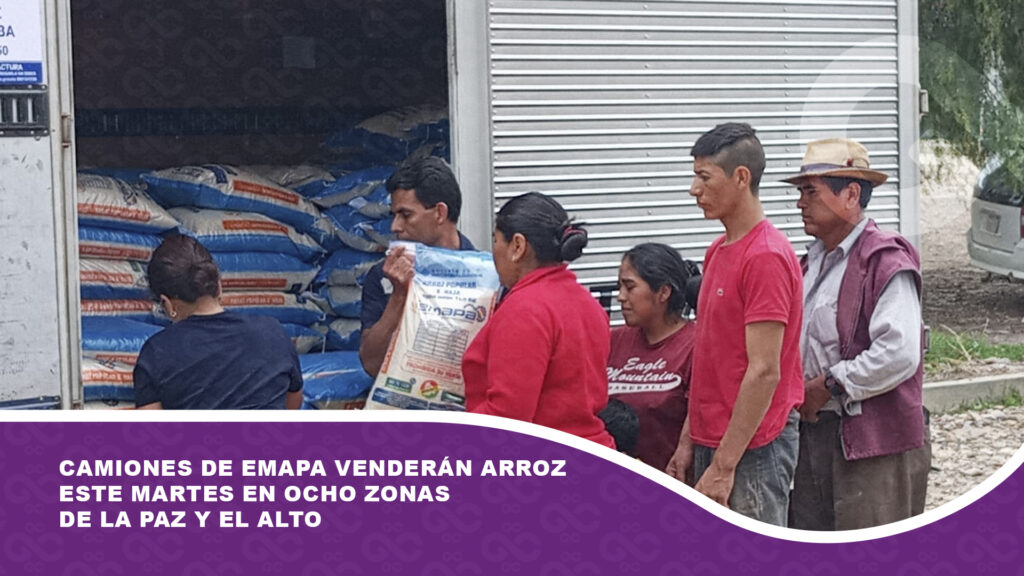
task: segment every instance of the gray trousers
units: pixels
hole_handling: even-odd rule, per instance
[[[857,529],[889,524],[924,512],[927,479],[931,458],[930,434],[926,431],[925,446],[907,452],[852,461],[845,460],[840,441],[840,418],[836,413],[822,412],[818,423],[800,422],[799,457],[790,501],[789,528],[825,531]]]
[[[730,509],[744,515],[767,523],[786,527],[790,489],[797,461],[799,413],[794,409],[787,418],[787,423],[777,438],[767,445],[745,451],[736,468],[733,489],[728,501]],[[699,479],[711,464],[716,449],[694,444],[695,478]]]

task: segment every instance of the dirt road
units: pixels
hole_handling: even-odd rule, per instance
[[[1024,282],[1013,283],[1001,278],[988,278],[985,273],[970,266],[966,246],[966,233],[970,226],[970,202],[979,170],[965,159],[934,153],[934,146],[926,145],[921,155],[922,181],[921,208],[921,247],[924,288],[923,297],[923,316],[933,332],[950,331],[986,336],[991,342],[1024,344]],[[975,370],[966,367],[953,377],[991,372],[991,364],[979,363]],[[1024,371],[1023,365],[1009,368]],[[1012,371],[998,366],[999,371]]]

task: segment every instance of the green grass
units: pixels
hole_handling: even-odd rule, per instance
[[[1016,362],[1024,361],[1024,346],[1013,344],[992,344],[983,336],[976,336],[968,334],[961,334],[944,327],[931,333],[931,346],[925,357],[924,366],[926,372],[933,372],[956,365],[989,358],[1004,358]]]
[[[979,399],[960,404],[958,407],[948,411],[947,413],[954,414],[959,414],[970,411],[979,411],[997,407],[1019,407],[1024,405],[1024,398],[1018,390],[1010,388],[1006,391],[1003,396],[992,398]]]

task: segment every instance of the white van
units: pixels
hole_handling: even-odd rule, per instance
[[[967,233],[967,244],[971,265],[993,274],[1019,280],[1024,279],[1024,186],[1011,178],[999,158],[992,158],[979,174],[971,205],[971,226]]]

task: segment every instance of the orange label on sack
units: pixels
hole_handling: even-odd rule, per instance
[[[134,285],[134,278],[132,274],[124,273],[119,273],[96,271],[81,271],[81,282],[90,282],[110,284],[130,285]]]
[[[84,203],[79,203],[77,207],[79,215],[85,215],[105,217],[111,217],[126,220],[141,222],[149,222],[152,217],[151,213],[147,210],[118,206],[100,204]]]
[[[110,370],[96,369],[83,369],[82,379],[84,383],[94,384],[97,383],[120,384],[133,384],[133,374],[129,372],[123,372]]]
[[[96,360],[118,362],[130,365],[136,365],[138,358],[138,354],[114,353],[90,353]]]
[[[94,244],[80,243],[79,248],[80,256],[110,259],[149,261],[152,253],[151,249],[129,248]]]
[[[223,230],[234,231],[262,231],[277,232],[287,236],[289,230],[283,225],[270,222],[255,220],[223,220],[222,224]]]
[[[256,183],[239,180],[235,180],[233,186],[236,191],[258,196],[270,198],[298,206],[300,198],[298,194],[281,189],[262,185]]]
[[[83,300],[81,303],[81,308],[83,312],[92,312],[96,313],[107,312],[152,312],[154,306],[151,302],[144,300]]]
[[[222,306],[282,306],[286,304],[285,295],[261,294],[255,295],[249,294],[226,294],[221,297]]]
[[[239,278],[231,279],[225,278],[221,280],[223,289],[262,289],[287,288],[288,284],[287,279],[281,278]]]

